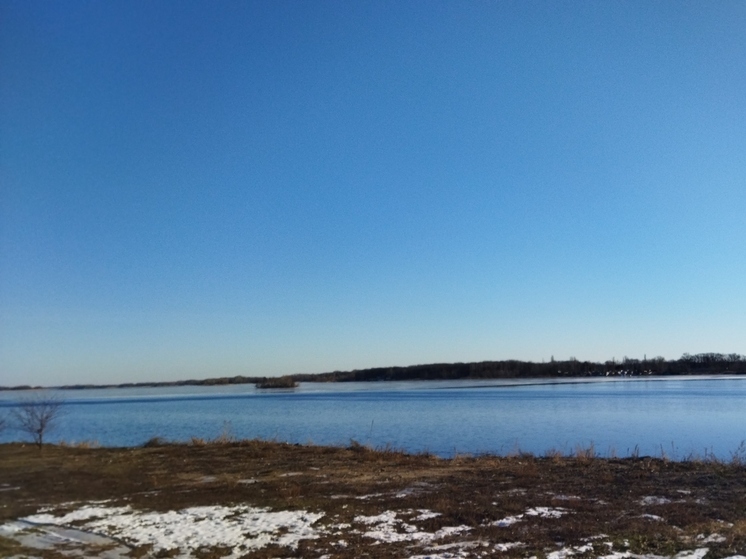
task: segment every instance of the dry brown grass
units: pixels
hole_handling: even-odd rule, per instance
[[[746,552],[746,468],[736,461],[676,461],[654,458],[602,459],[592,447],[578,449],[572,458],[553,452],[541,457],[520,453],[511,457],[461,456],[448,460],[425,454],[409,454],[393,448],[374,449],[352,441],[347,448],[284,444],[257,440],[235,441],[226,436],[211,440],[194,439],[188,444],[170,444],[157,439],[140,448],[86,448],[79,446],[47,446],[42,454],[30,445],[0,444],[0,481],[18,489],[0,492],[0,521],[35,513],[41,506],[106,499],[146,510],[177,510],[188,506],[245,504],[283,509],[301,509],[325,512],[324,522],[352,522],[356,515],[375,515],[387,510],[431,510],[441,514],[420,524],[428,530],[465,524],[473,528],[463,539],[499,542],[523,541],[527,546],[499,554],[503,557],[543,557],[559,544],[580,545],[588,538],[603,533],[620,548],[637,553],[671,554],[695,546],[698,535],[719,532],[727,541],[708,545],[711,559]],[[295,556],[383,557],[403,555],[406,544],[371,546],[371,539],[352,534],[345,549],[332,549],[328,539],[304,541]],[[531,518],[504,528],[490,525],[503,518],[523,514],[529,507],[560,507],[568,512],[560,518]],[[247,557],[289,556],[288,551],[269,547]],[[200,550],[202,558],[220,557],[225,549]],[[658,496],[659,500],[645,505],[643,497]]]

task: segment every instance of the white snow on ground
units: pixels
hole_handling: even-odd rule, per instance
[[[507,527],[517,522],[519,522],[523,519],[523,515],[519,515],[517,516],[509,516],[497,521],[491,523],[491,525],[501,527]]]
[[[423,555],[415,555],[409,556],[409,559],[467,559],[470,555],[467,551],[459,550],[454,553],[450,552],[436,553],[430,553]]]
[[[593,550],[593,546],[590,544],[585,544],[585,545],[566,548],[561,549],[547,554],[547,559],[565,559],[573,555],[585,553]]]
[[[494,550],[504,552],[517,547],[523,547],[525,544],[521,542],[509,542],[505,543],[499,543],[494,546]]]
[[[701,548],[693,550],[681,552],[674,556],[674,559],[701,559],[708,553],[709,549],[707,548]]]
[[[641,505],[660,505],[667,504],[671,502],[671,500],[667,498],[658,496],[646,496],[641,499],[640,502]]]
[[[367,538],[375,539],[379,543],[410,542],[428,543],[435,540],[454,535],[470,530],[469,526],[444,527],[433,533],[421,531],[414,525],[397,518],[397,511],[386,511],[378,515],[372,516],[359,515],[354,518],[354,522],[373,526],[362,534]],[[420,510],[421,515],[430,511]]]
[[[706,537],[702,534],[698,535],[696,539],[702,543],[721,543],[726,541],[726,537],[716,533],[714,533]]]
[[[654,555],[640,555],[629,552],[616,552],[599,557],[598,559],[669,559],[665,557]],[[710,549],[706,548],[699,548],[699,549],[683,551],[675,555],[670,559],[703,559]],[[741,556],[732,556],[725,559],[736,559]]]
[[[419,509],[420,514],[412,520],[419,521],[426,520],[440,516],[442,514],[436,512],[430,511],[426,509]]]
[[[135,510],[128,506],[108,506],[104,501],[84,505],[67,505],[71,512],[55,514],[54,509],[43,509],[37,514],[0,525],[0,536],[11,538],[28,547],[48,549],[64,548],[71,551],[70,557],[90,556],[89,551],[98,552],[99,559],[123,559],[131,551],[121,541],[131,546],[152,545],[151,554],[169,550],[178,550],[176,557],[184,559],[194,557],[201,548],[226,547],[232,549],[225,559],[237,559],[249,552],[272,544],[296,550],[301,539],[317,539],[322,535],[361,534],[376,541],[372,545],[403,542],[422,547],[409,559],[460,559],[483,555],[489,551],[504,552],[525,545],[519,542],[492,544],[486,541],[476,540],[435,544],[438,540],[463,534],[472,529],[467,526],[445,526],[434,532],[423,531],[413,523],[434,518],[440,515],[427,509],[388,511],[373,516],[357,515],[352,524],[344,523],[319,526],[313,526],[325,514],[302,511],[274,511],[246,506],[205,506],[161,513]],[[671,557],[635,554],[628,551],[613,551],[613,543],[602,541],[609,536],[600,535],[585,539],[609,547],[606,555],[594,555],[600,559],[706,559],[709,549],[705,547],[681,552]],[[557,518],[569,513],[563,508],[533,507],[521,514],[498,521],[491,525],[502,526],[531,518]],[[583,545],[561,547],[546,554],[546,559],[571,559],[595,551],[591,542]],[[721,534],[713,533],[709,535],[700,534],[696,539],[699,544],[722,543],[725,539]],[[341,538],[331,544],[339,548],[347,547],[347,541]],[[746,559],[743,555],[735,555],[725,559]]]
[[[0,525],[0,536],[12,539],[25,548],[44,550],[64,548],[64,555],[71,557],[89,557],[92,547],[97,552],[96,557],[103,559],[126,559],[131,549],[110,538],[70,528],[55,526],[38,526],[19,520]]]
[[[436,553],[430,553],[423,555],[413,555],[409,556],[409,559],[465,559],[469,557],[469,554],[465,551],[459,550],[454,553],[450,552]]]
[[[492,526],[507,527],[523,520],[527,516],[531,516],[545,518],[558,518],[567,513],[567,510],[562,508],[537,507],[527,509],[523,514],[513,516],[509,516],[491,523]]]
[[[120,539],[132,545],[153,545],[153,552],[178,548],[181,553],[188,557],[191,552],[202,547],[225,546],[234,548],[234,553],[228,557],[237,558],[249,551],[272,544],[295,548],[300,540],[318,538],[318,532],[312,526],[324,514],[301,511],[273,511],[245,506],[226,507],[218,506],[193,507],[178,511],[158,512],[135,511],[130,507],[85,506],[61,516],[45,513],[29,516],[23,520],[31,523],[64,526],[75,523],[76,528]]]
[[[567,513],[566,509],[560,508],[538,507],[533,507],[535,508],[530,508],[525,511],[525,516],[536,516],[544,518],[558,518],[562,516]]]
[[[466,551],[481,546],[487,547],[489,544],[483,541],[468,541],[466,542],[457,542],[449,544],[445,544],[430,546],[425,550],[429,553],[422,555],[417,555],[409,556],[409,559],[460,559],[475,556]]]

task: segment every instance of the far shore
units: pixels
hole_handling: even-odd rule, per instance
[[[337,371],[314,374],[296,374],[266,377],[244,376],[220,377],[174,381],[161,381],[109,384],[80,384],[49,386],[18,385],[14,386],[0,386],[0,391],[21,391],[47,389],[81,390],[94,389],[139,388],[186,386],[210,386],[254,384],[259,388],[291,388],[302,382],[375,382],[431,380],[474,380],[624,377],[715,375],[746,375],[746,356],[738,354],[702,353],[693,355],[685,354],[677,360],[667,360],[662,357],[636,359],[626,358],[602,362],[580,361],[574,358],[563,361],[536,362],[513,360],[460,363],[440,363],[405,366],[380,367],[347,371]]]

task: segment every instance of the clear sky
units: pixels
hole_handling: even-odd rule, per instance
[[[746,2],[418,1],[128,1],[0,1],[0,384],[98,383],[315,372],[419,363],[516,359],[608,359],[716,351],[746,353]]]

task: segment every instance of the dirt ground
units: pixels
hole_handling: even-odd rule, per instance
[[[28,517],[44,509],[61,516],[88,503],[105,502],[107,507],[128,507],[133,511],[164,512],[219,505],[225,507],[244,505],[274,511],[309,511],[320,516],[313,522],[314,536],[283,546],[275,540],[256,548],[214,545],[193,550],[138,544],[121,535],[116,540],[128,557],[342,557],[514,557],[560,559],[568,557],[629,557],[635,555],[716,559],[746,554],[746,466],[740,461],[691,460],[678,462],[650,457],[615,459],[598,458],[591,452],[579,452],[574,456],[468,456],[444,459],[430,455],[371,449],[354,443],[346,448],[286,444],[262,441],[193,441],[189,444],[152,443],[140,448],[89,448],[47,445],[42,449],[18,443],[0,445],[0,525]],[[52,558],[74,556],[70,542],[32,548],[7,532],[0,532],[0,557],[31,557]],[[104,547],[80,543],[79,556],[107,557]]]

